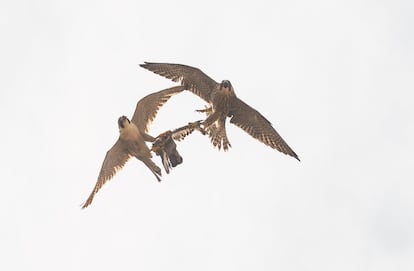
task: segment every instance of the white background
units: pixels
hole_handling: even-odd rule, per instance
[[[413,176],[414,100],[413,96],[414,60],[413,1],[312,1],[164,1],[1,1],[0,6],[0,116],[1,123],[0,162],[2,170],[0,196],[0,270],[414,270],[414,180]],[[159,183],[141,162],[132,159],[97,195],[92,205],[84,211],[79,208],[93,188],[105,154],[118,138],[117,118],[122,115],[132,116],[137,101],[148,94],[177,84],[138,67],[144,61],[180,63],[198,67],[217,81],[230,79],[238,96],[263,114],[301,158],[299,162],[266,146],[231,124],[226,125],[232,148],[226,153],[213,149],[207,138],[195,133],[177,146],[185,161]],[[205,105],[196,95],[186,92],[172,98],[160,111],[151,129],[153,136],[204,116],[193,111]],[[160,165],[159,156],[153,160]]]

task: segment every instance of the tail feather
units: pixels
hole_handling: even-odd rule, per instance
[[[160,176],[162,176],[161,171],[161,170],[152,160],[148,158],[149,159],[142,159],[143,163],[149,168],[156,178],[157,178],[158,182],[161,182]]]

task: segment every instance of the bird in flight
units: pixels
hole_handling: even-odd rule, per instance
[[[138,102],[133,116],[131,120],[122,115],[118,120],[118,125],[120,134],[118,139],[111,149],[107,152],[104,160],[95,186],[89,197],[82,206],[82,209],[88,207],[92,202],[94,197],[104,184],[111,179],[118,171],[122,169],[128,160],[132,157],[142,161],[152,172],[158,181],[161,181],[161,170],[151,159],[152,157],[151,152],[145,142],[152,142],[156,139],[148,134],[149,127],[156,115],[160,107],[170,99],[174,95],[184,90],[184,86],[178,86],[163,90],[150,94],[143,98]]]
[[[207,117],[202,123],[203,129],[209,134],[212,144],[219,149],[222,147],[226,151],[231,146],[226,133],[225,126],[227,117],[230,117],[230,122],[242,129],[253,137],[270,147],[295,158],[300,161],[297,155],[277,132],[266,118],[256,110],[237,97],[230,81],[224,80],[218,83],[203,72],[197,68],[181,64],[157,63],[144,62],[140,66],[159,75],[180,83],[186,89],[197,95],[208,103],[209,107],[203,110],[196,110],[207,113]]]

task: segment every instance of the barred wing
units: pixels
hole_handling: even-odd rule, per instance
[[[82,209],[86,208],[92,203],[93,199],[96,194],[107,181],[111,180],[114,175],[120,170],[122,169],[131,156],[128,153],[124,148],[122,142],[118,139],[114,146],[108,151],[106,155],[99,174],[98,179],[95,186],[93,190],[88,198],[82,206]]]
[[[271,123],[262,115],[257,111],[239,99],[236,99],[230,111],[232,115],[230,122],[234,124],[242,129],[253,137],[257,139],[267,145],[283,153],[291,156],[295,158],[300,161],[297,155],[288,145],[273,127]]]
[[[179,82],[188,90],[200,97],[207,102],[210,102],[210,98],[212,90],[219,84],[216,82],[199,69],[194,67],[189,66],[180,64],[161,63],[157,63],[143,62],[146,64],[140,64],[140,66],[146,69],[164,77],[170,79],[175,82]]]
[[[135,124],[138,128],[140,132],[147,133],[151,124],[159,110],[172,96],[183,91],[186,87],[180,86],[170,88],[166,89],[156,92],[150,94],[138,101],[135,111],[131,120],[131,122]]]

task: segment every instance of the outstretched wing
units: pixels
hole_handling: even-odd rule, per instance
[[[140,132],[144,132],[146,134],[160,107],[164,105],[172,96],[183,91],[186,88],[182,86],[177,86],[171,88],[165,89],[148,95],[141,99],[137,104],[135,111],[131,120],[131,122],[135,124],[138,128]]]
[[[189,66],[180,64],[158,63],[143,62],[146,64],[140,64],[140,66],[166,78],[170,79],[175,82],[179,82],[189,90],[203,99],[207,102],[210,102],[210,98],[212,90],[216,87],[218,83],[213,80],[199,69],[194,67]]]
[[[257,139],[267,145],[283,153],[291,156],[295,158],[300,161],[297,155],[288,145],[272,126],[270,122],[262,115],[257,111],[239,99],[236,99],[231,106],[230,114],[233,114],[230,122],[236,125],[241,128],[253,137]]]
[[[124,150],[122,142],[118,139],[114,146],[108,151],[106,155],[99,174],[98,179],[95,186],[93,190],[88,198],[82,206],[82,210],[83,209],[89,206],[92,202],[95,195],[107,181],[109,181],[115,175],[117,171],[121,170],[127,161],[129,160],[130,156],[126,150]]]
[[[202,122],[200,119],[199,121],[188,123],[188,125],[183,126],[179,128],[173,130],[171,136],[174,140],[180,141],[184,139],[185,137],[189,135],[195,130],[197,130],[204,134],[205,132],[201,129],[200,124]]]

